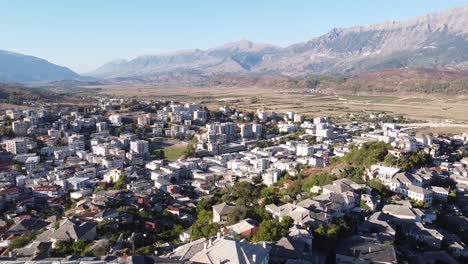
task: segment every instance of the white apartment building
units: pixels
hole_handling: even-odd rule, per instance
[[[18,138],[14,138],[16,139],[9,140],[7,141],[6,146],[7,151],[12,153],[15,154],[24,154],[28,152],[27,144],[26,140]]]
[[[144,140],[137,140],[135,141],[131,141],[130,144],[130,150],[134,153],[141,154],[141,155],[145,154],[149,152],[149,142]]]

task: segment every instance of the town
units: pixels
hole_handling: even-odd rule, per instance
[[[92,263],[149,261],[163,263],[437,263],[459,263],[468,261],[468,133],[452,135],[416,134],[411,127],[401,125],[410,121],[401,116],[364,112],[331,117],[277,112],[262,109],[246,113],[230,105],[210,110],[205,105],[162,100],[100,97],[82,105],[61,107],[50,105],[0,109],[0,261],[84,261]]]

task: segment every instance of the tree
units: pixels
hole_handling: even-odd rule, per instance
[[[275,220],[268,220],[261,222],[259,226],[259,230],[257,236],[257,240],[260,241],[276,241],[278,240],[286,234],[281,223]]]
[[[369,187],[370,187],[376,191],[384,197],[388,197],[390,194],[389,190],[387,188],[383,183],[376,179],[373,179],[369,181],[368,182]]]
[[[257,185],[257,184],[261,184],[263,181],[262,177],[260,176],[256,176],[251,179],[253,183]]]
[[[15,238],[9,242],[8,247],[11,250],[19,248],[21,248],[27,245],[36,238],[36,236],[33,232],[32,234],[25,234],[16,238]]]
[[[194,224],[193,224],[191,228],[192,232],[192,239],[196,240],[200,238],[205,237],[205,238],[215,236],[219,230],[219,228],[218,224],[212,222],[213,215],[211,211],[202,210],[198,213],[198,217]]]
[[[247,214],[247,210],[243,207],[237,206],[228,214],[228,223],[231,225],[238,223],[240,221],[245,218]]]
[[[374,142],[372,143],[366,143],[361,146],[361,148],[354,147],[351,151],[346,154],[342,159],[350,165],[357,166],[362,166],[367,167],[380,161],[383,161],[387,154],[389,149],[391,149],[390,145],[383,142]]]
[[[13,136],[13,133],[11,128],[3,126],[4,127],[0,127],[0,137],[4,136],[9,137]]]
[[[310,188],[314,186],[323,186],[329,184],[331,184],[333,181],[333,177],[329,174],[325,173],[321,173],[317,175],[311,175],[303,181],[302,190],[305,191],[310,191]]]
[[[127,176],[125,174],[121,174],[119,177],[119,178],[114,185],[114,188],[118,190],[121,190],[126,189],[127,183]]]
[[[344,172],[340,174],[340,178],[348,178],[359,184],[364,184],[364,175],[365,171],[364,167],[360,166],[356,167],[351,166],[344,168]]]
[[[196,151],[194,146],[192,145],[194,144],[188,144],[184,152],[185,156],[185,157],[189,158],[190,157],[195,157]]]
[[[397,164],[400,169],[406,171],[408,171],[428,165],[432,163],[432,159],[431,156],[423,151],[415,151],[417,152],[413,152],[408,156],[410,157],[403,157],[399,160]]]
[[[393,166],[397,165],[397,160],[393,155],[389,153],[389,154],[386,155],[384,161],[385,165],[389,166]]]
[[[412,205],[415,208],[428,208],[429,206],[426,202],[422,201],[415,201],[417,202],[413,202]]]
[[[73,242],[71,241],[57,241],[55,245],[53,255],[57,257],[61,257],[68,256],[72,255],[74,253],[73,246]]]
[[[72,247],[73,254],[78,255],[83,255],[84,252],[89,243],[88,241],[83,240],[79,240],[75,242]]]
[[[295,182],[288,187],[287,191],[287,195],[292,196],[290,197],[295,197],[301,193],[302,191],[302,180],[296,180]]]
[[[279,202],[280,198],[274,186],[270,186],[261,190],[261,197],[265,199],[264,200],[263,204],[272,204],[272,203],[276,204]]]
[[[260,190],[256,186],[249,182],[236,182],[231,189],[231,192],[228,198],[228,201],[233,202],[234,202],[239,205],[242,205],[255,204],[260,197]]]
[[[22,170],[22,165],[19,163],[15,163],[14,167],[15,165],[15,170],[19,172],[23,171]]]
[[[258,141],[256,147],[262,148],[266,148],[270,146],[269,145],[268,141],[264,140],[260,141]]]
[[[362,199],[360,202],[360,206],[364,211],[369,212],[371,211],[371,209]]]
[[[152,151],[154,152],[153,153],[152,158],[158,160],[164,159],[165,157],[165,153],[163,149],[156,149]]]

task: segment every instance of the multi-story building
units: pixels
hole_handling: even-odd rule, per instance
[[[149,151],[149,142],[144,140],[137,140],[135,141],[131,141],[130,144],[130,150],[134,153],[140,154],[143,155],[147,154]]]
[[[109,121],[114,125],[120,125],[122,124],[122,120],[120,115],[113,115],[109,116]]]
[[[411,199],[417,201],[422,201],[430,205],[432,202],[433,196],[433,192],[425,188],[413,185],[410,185],[407,189],[403,188],[400,190],[403,195],[405,195]]]
[[[7,151],[12,153],[15,154],[23,154],[28,152],[27,144],[26,140],[18,138],[17,138],[7,141],[6,146]]]
[[[108,127],[107,129],[107,123],[105,122],[97,122],[96,125],[96,131],[99,133],[106,131],[107,131]]]
[[[254,135],[252,136],[256,138],[260,138],[262,137],[263,129],[262,125],[260,124],[252,124],[252,131]]]
[[[314,153],[314,147],[306,144],[298,144],[296,147],[296,155],[298,156],[302,156],[309,157],[313,155]]]
[[[146,126],[150,125],[151,119],[149,114],[147,114],[145,115],[139,116],[137,120],[138,125],[141,126]]]
[[[14,121],[12,124],[12,129],[15,134],[19,136],[22,136],[27,135],[29,126],[29,122],[21,121]]]
[[[60,138],[61,136],[61,131],[57,129],[49,129],[48,132],[48,136],[51,137]]]
[[[252,124],[248,123],[244,124],[242,124],[239,126],[241,130],[240,133],[241,137],[244,138],[251,138],[253,135]]]
[[[193,112],[193,120],[199,121],[203,123],[205,123],[207,120],[207,112],[202,110],[197,110]]]

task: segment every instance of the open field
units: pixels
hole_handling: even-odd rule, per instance
[[[465,98],[458,97],[444,98],[429,95],[399,97],[395,96],[390,96],[318,94],[311,94],[307,89],[276,89],[253,87],[240,88],[236,87],[223,88],[195,87],[164,87],[142,86],[114,86],[110,85],[82,89],[82,93],[86,94],[86,89],[98,94],[114,96],[134,97],[143,99],[162,99],[177,100],[185,102],[201,102],[211,109],[215,109],[222,105],[227,105],[243,110],[254,111],[260,108],[281,112],[292,111],[311,116],[324,115],[335,116],[347,113],[368,112],[383,112],[396,115],[400,114],[415,119],[441,122],[447,119],[451,119],[460,122],[468,123],[468,105]],[[259,100],[255,103],[251,103],[254,96]]]
[[[164,148],[164,151],[165,157],[167,160],[174,161],[178,159],[183,155],[185,150],[187,146],[187,143],[183,142],[180,142],[180,143],[170,146]]]

